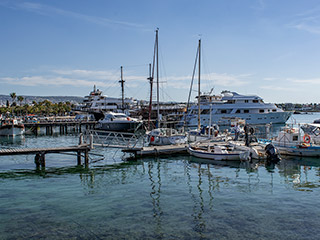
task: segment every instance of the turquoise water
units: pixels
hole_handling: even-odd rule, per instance
[[[125,160],[125,156],[118,150],[96,148],[93,153],[104,155],[104,160],[96,155],[91,155],[89,169],[76,165],[76,156],[51,154],[46,155],[46,170],[35,170],[34,156],[12,156],[0,157],[0,239],[320,239],[320,212],[319,208],[320,190],[320,159],[302,159],[296,158],[284,159],[276,166],[266,166],[263,162],[245,163],[209,163],[193,157],[183,156],[164,158],[150,158],[132,162]],[[29,136],[13,139],[1,138],[0,148],[12,147],[63,146],[78,144],[78,138],[75,134],[66,136]],[[309,122],[320,115],[304,116],[295,115],[295,118],[305,118]]]

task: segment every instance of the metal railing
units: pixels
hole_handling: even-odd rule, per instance
[[[88,129],[85,134],[86,139],[90,138],[91,142],[92,141],[93,146],[98,146],[114,148],[126,148],[143,147],[144,145],[144,136],[143,134],[139,134],[122,132],[117,132],[107,131]]]

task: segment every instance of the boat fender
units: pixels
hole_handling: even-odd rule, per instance
[[[214,132],[214,136],[217,137],[219,132],[220,131],[216,130]]]
[[[311,139],[309,135],[307,134],[306,133],[303,137],[303,141],[308,144],[310,143]]]
[[[151,135],[150,142],[154,142],[155,138],[156,137],[152,136]]]

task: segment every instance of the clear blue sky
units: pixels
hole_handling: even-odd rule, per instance
[[[293,102],[320,103],[320,2],[316,0],[163,0],[91,0],[59,0],[0,0],[0,94],[8,94],[15,91],[17,95],[83,96],[88,94],[95,83],[107,96],[120,97],[121,93],[118,81],[120,77],[120,66],[124,66],[125,90],[126,96],[141,99],[147,99],[149,94],[148,75],[148,65],[152,59],[155,34],[155,28],[159,28],[160,74],[161,78],[161,101],[187,101],[199,35],[202,40],[202,78],[201,91],[208,92],[214,87],[214,93],[219,93],[223,90],[236,91],[240,93],[260,95],[267,102]]]

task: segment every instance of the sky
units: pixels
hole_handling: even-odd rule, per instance
[[[241,94],[260,95],[266,102],[279,103],[320,103],[320,2],[316,0],[146,0],[40,0],[0,0],[0,94],[7,95],[14,92],[18,95],[57,96],[87,96],[95,84],[106,95],[112,97],[121,97],[120,78],[120,67],[123,66],[123,75],[125,82],[125,96],[140,99],[148,99],[150,92],[148,80],[149,72],[149,65],[152,61],[155,38],[155,30],[159,27],[159,55],[160,101],[187,101],[190,87],[198,43],[201,38],[201,91],[218,94],[223,90],[235,91]],[[197,93],[196,80],[192,92],[193,101]]]

